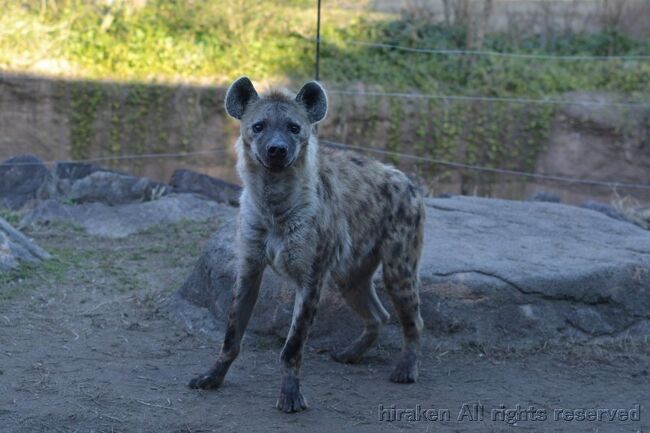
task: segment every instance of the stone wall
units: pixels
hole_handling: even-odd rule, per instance
[[[321,137],[355,145],[374,147],[436,159],[514,170],[555,174],[563,176],[650,184],[650,111],[646,108],[608,109],[574,105],[567,106],[512,104],[481,101],[453,101],[351,96],[332,94],[329,116],[319,130]],[[0,160],[21,153],[37,154],[46,161],[132,154],[205,151],[220,148],[225,150],[213,154],[179,158],[156,158],[101,163],[106,166],[166,182],[176,168],[189,168],[236,183],[233,146],[238,132],[237,123],[226,116],[223,107],[224,88],[181,85],[151,85],[122,83],[73,81],[4,74],[0,79]],[[433,194],[450,193],[522,199],[541,189],[552,191],[565,201],[577,203],[590,199],[609,201],[613,194],[612,188],[536,182],[517,177],[452,169],[441,165],[383,156],[384,160],[418,175]],[[595,94],[568,94],[563,99],[617,101],[617,95]],[[650,192],[618,189],[618,193],[649,201]],[[355,89],[361,91],[381,90],[358,85]]]

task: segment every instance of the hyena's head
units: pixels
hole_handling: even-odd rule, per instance
[[[327,110],[327,98],[323,88],[316,82],[307,82],[294,98],[279,91],[259,96],[248,77],[241,77],[232,84],[226,93],[225,108],[229,115],[241,121],[240,128],[244,156],[254,163],[272,172],[279,172],[290,167],[303,158],[306,153],[312,131],[312,125],[319,122],[325,117]]]

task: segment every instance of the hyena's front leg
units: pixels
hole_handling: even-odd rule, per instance
[[[320,280],[298,290],[296,294],[292,322],[281,356],[283,374],[280,395],[276,404],[277,408],[285,412],[298,412],[307,408],[307,402],[300,391],[299,377],[305,343],[308,337],[309,331],[315,317],[320,296],[321,282]]]
[[[258,296],[264,268],[262,264],[248,260],[240,260],[237,278],[226,331],[220,354],[213,367],[206,373],[192,379],[189,384],[190,388],[212,389],[217,388],[221,385],[230,366],[239,353],[242,339]]]

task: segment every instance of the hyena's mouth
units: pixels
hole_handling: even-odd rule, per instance
[[[276,173],[280,172],[285,169],[291,167],[297,158],[295,158],[290,161],[281,163],[282,164],[270,164],[266,163],[257,155],[255,155],[256,158],[260,165],[261,165],[266,169],[271,172]]]

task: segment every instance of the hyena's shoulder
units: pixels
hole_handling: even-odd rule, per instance
[[[344,210],[347,216],[355,219],[362,218],[369,218],[373,215],[384,217],[393,212],[401,205],[406,202],[412,202],[415,206],[421,199],[421,191],[404,173],[391,166],[360,154],[338,150],[324,149],[319,152],[319,189],[323,198],[334,206]]]

